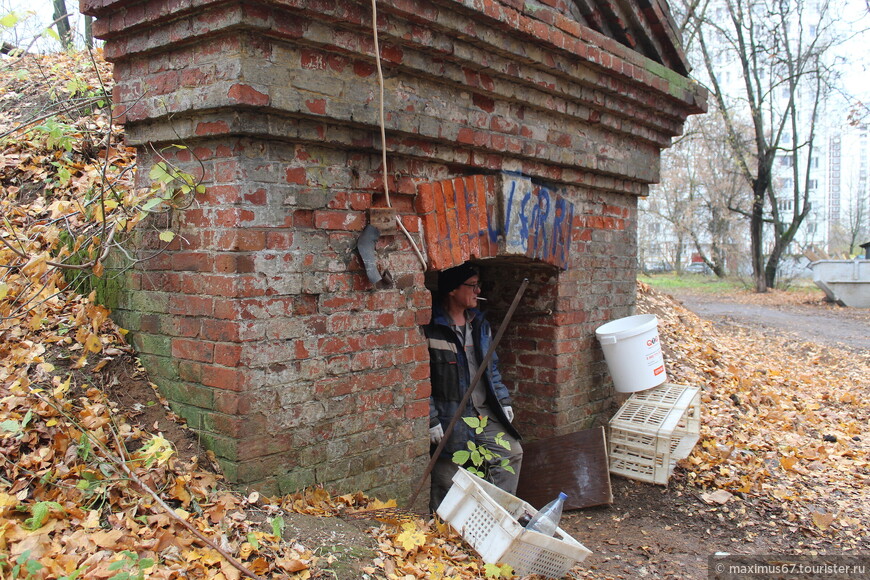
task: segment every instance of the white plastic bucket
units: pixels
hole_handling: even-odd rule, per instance
[[[644,314],[618,319],[605,324],[596,329],[596,335],[601,345],[616,391],[629,393],[645,390],[663,384],[667,380],[657,326],[658,320],[654,314]]]

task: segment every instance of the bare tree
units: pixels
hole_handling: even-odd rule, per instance
[[[706,115],[692,118],[687,126],[686,134],[664,153],[662,159],[662,182],[654,187],[655,198],[642,206],[645,212],[667,225],[666,229],[659,228],[658,237],[648,242],[662,249],[670,245],[672,263],[677,270],[682,270],[683,252],[690,249],[718,276],[726,276],[730,265],[736,270],[736,221],[729,207],[738,204],[738,198],[743,192],[738,168],[733,162],[727,143],[727,133],[723,132],[717,116],[712,112]]]
[[[826,52],[831,46],[830,19],[827,0],[816,2],[818,9],[811,10],[806,0],[710,0],[702,5],[685,3],[687,30],[699,56],[727,138],[730,154],[739,168],[743,181],[751,193],[747,200],[730,208],[749,221],[752,271],[756,290],[761,293],[774,286],[780,261],[811,209],[808,186],[814,166],[816,126],[832,72],[824,65]],[[789,169],[791,176],[778,182],[775,178],[782,168]],[[751,134],[747,139],[741,131],[744,121],[751,127]],[[729,73],[739,74],[739,82],[729,83]],[[767,253],[766,240],[773,240]]]

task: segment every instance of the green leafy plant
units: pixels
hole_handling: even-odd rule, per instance
[[[13,564],[7,561],[8,555],[0,555],[0,572],[8,566],[10,569],[10,578],[24,578],[28,580],[32,578],[45,567],[37,560],[30,559],[31,550],[26,550],[15,559]]]
[[[51,501],[41,501],[34,504],[30,507],[31,517],[24,521],[24,527],[31,531],[41,528],[45,523],[52,510],[64,511],[62,506],[59,503]]]
[[[45,139],[45,144],[48,149],[61,149],[67,152],[71,152],[76,141],[76,129],[69,124],[58,120],[56,117],[50,117],[41,124],[34,127],[34,130],[43,135]]]
[[[109,578],[111,580],[143,580],[145,576],[145,570],[154,566],[156,562],[151,558],[141,558],[134,552],[125,549],[121,554],[123,558],[110,564],[108,568],[109,571],[120,571]]]
[[[272,528],[272,532],[274,536],[278,537],[282,537],[283,531],[286,525],[284,519],[279,515],[269,521]]]
[[[31,421],[33,417],[32,411],[28,411],[20,422],[12,419],[0,422],[0,432],[5,432],[10,433],[14,436],[19,438],[23,435],[24,430]]]
[[[456,464],[464,467],[470,472],[484,479],[492,465],[498,464],[508,472],[514,473],[513,468],[508,465],[509,460],[503,458],[485,446],[479,445],[472,441],[468,441],[467,449],[454,452],[451,460]],[[488,421],[488,416],[464,417],[463,421],[479,435],[483,433]],[[509,451],[511,447],[509,442],[504,438],[505,432],[499,432],[495,437],[495,443]]]

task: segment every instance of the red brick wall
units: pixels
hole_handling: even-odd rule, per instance
[[[494,324],[498,324],[523,277],[532,284],[500,349],[506,378],[517,393],[518,421],[532,438],[574,431],[606,413],[612,391],[593,332],[599,323],[631,313],[634,301],[636,200],[658,176],[658,154],[680,130],[686,115],[700,111],[702,95],[687,79],[571,21],[563,8],[524,12],[524,3],[512,0],[403,0],[381,4],[378,26],[384,67],[389,197],[384,196],[378,125],[378,93],[368,1],[263,0],[259,3],[176,0],[82,0],[82,9],[97,16],[94,33],[106,41],[105,53],[115,64],[115,95],[129,142],[139,147],[142,185],[160,150],[166,159],[202,179],[207,192],[171,218],[181,234],[166,248],[144,230],[138,258],[152,257],[129,270],[115,315],[127,326],[147,368],[176,408],[222,460],[230,481],[282,492],[317,483],[342,491],[361,490],[401,497],[422,473],[427,457],[428,360],[419,325],[428,321],[430,298],[424,285],[434,271],[473,257],[480,261]],[[373,287],[354,248],[372,208],[392,207],[426,256],[423,266],[405,235],[385,232],[376,245],[378,266],[393,282]],[[510,206],[503,194],[506,174],[524,182],[539,213]],[[563,202],[560,225],[542,219],[543,199]],[[514,215],[530,220],[517,230],[506,225]],[[457,184],[466,196],[457,207]]]

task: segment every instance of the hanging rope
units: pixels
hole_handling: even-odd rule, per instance
[[[379,119],[381,140],[382,156],[382,173],[383,185],[386,199],[387,207],[392,207],[390,198],[387,167],[387,150],[385,128],[384,87],[384,82],[379,44],[379,38],[377,24],[377,0],[372,0],[372,22],[375,57],[379,87]]]
[[[379,89],[379,121],[381,141],[382,165],[382,175],[383,185],[387,207],[392,207],[389,189],[389,184],[387,166],[387,149],[385,125],[384,88],[384,80],[381,61],[377,23],[377,0],[372,0],[372,24],[375,58]],[[408,240],[425,270],[426,266],[425,258],[411,235],[402,222],[400,216],[396,215],[397,224]]]

